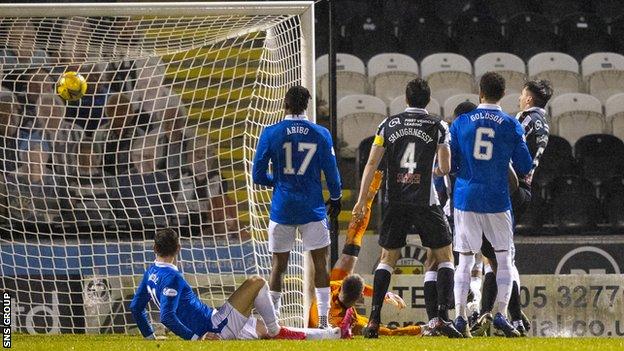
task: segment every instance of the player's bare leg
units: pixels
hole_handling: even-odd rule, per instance
[[[269,291],[268,283],[261,276],[252,276],[245,281],[228,299],[228,303],[245,317],[250,317],[252,309],[255,308],[262,318],[267,331],[268,336],[272,338],[287,339],[304,339],[305,335],[299,332],[280,327],[278,323],[277,318]]]
[[[381,310],[390,282],[391,276],[397,261],[401,256],[400,249],[392,249],[390,250],[382,248],[381,258],[374,275],[372,306],[368,326],[364,328],[363,333],[365,338],[377,338],[379,329],[381,322]]]
[[[329,274],[327,270],[327,266],[329,251],[327,246],[316,250],[311,250],[310,252],[315,270],[314,276],[315,288],[315,292],[319,318],[319,328],[328,328],[329,326],[328,320],[329,320],[330,299]]]
[[[288,264],[290,252],[284,252],[282,253],[273,253],[272,258],[272,267],[269,284],[270,288],[270,294],[274,307],[275,311],[278,316],[280,315],[281,301],[282,289],[283,275],[285,274]]]
[[[358,220],[353,215],[348,226],[346,241],[340,257],[332,269],[330,281],[341,280],[353,272],[362,243],[362,238],[368,226],[370,220],[372,204],[383,179],[383,171],[376,170],[366,196],[366,203],[364,216]]]

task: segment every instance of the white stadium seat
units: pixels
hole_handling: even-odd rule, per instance
[[[352,55],[340,53],[336,55],[336,70],[337,92],[337,99],[339,100],[344,96],[356,94],[366,94],[368,91],[368,81],[364,64],[360,59]],[[316,60],[316,75],[318,100],[328,102],[329,90],[328,80],[329,76],[328,71],[328,55],[323,55]]]
[[[549,80],[554,88],[553,97],[560,94],[581,92],[583,84],[579,69],[579,65],[575,58],[567,54],[556,52],[546,52],[535,55],[528,60],[528,74],[531,79],[542,79]]]
[[[567,94],[562,94],[550,101],[551,127],[551,133],[563,137],[573,146],[580,137],[590,134],[600,134],[605,132],[605,120],[602,111],[602,103],[595,97],[587,94],[575,93],[569,93]]]
[[[466,101],[470,101],[476,105],[479,105],[479,95],[475,94],[458,94],[448,98],[444,103],[444,112],[445,120],[450,122],[454,119],[453,113],[456,107],[461,103]]]
[[[424,58],[421,63],[421,74],[423,78],[427,80],[431,89],[432,97],[441,102],[454,95],[466,93],[472,93],[474,90],[474,82],[472,74],[472,67],[470,61],[464,57],[460,55],[452,53],[440,53],[430,55]]]
[[[615,94],[624,92],[624,56],[616,53],[596,53],[586,56],[581,63],[583,76],[587,84],[588,92],[599,99],[603,104],[611,96]]]
[[[405,95],[400,95],[393,99],[389,107],[390,115],[395,115],[404,112],[407,106],[405,99]],[[437,100],[431,97],[429,104],[424,108],[431,114],[442,116],[441,107]]]
[[[605,112],[607,124],[607,130],[613,135],[624,141],[624,93],[620,93],[612,96],[606,101],[605,108]]]
[[[499,104],[504,112],[505,112],[510,115],[515,117],[518,112],[520,112],[519,101],[520,94],[518,93],[514,93],[516,94],[508,94],[500,100]]]
[[[386,53],[373,56],[368,63],[368,74],[373,94],[383,100],[387,104],[391,103],[392,99],[399,95],[404,94],[407,83],[412,80],[418,77],[419,70],[417,62],[412,58],[406,55],[397,53]]]
[[[509,94],[517,93],[521,92],[524,83],[526,79],[526,69],[524,61],[519,57],[509,53],[494,52],[482,55],[476,59],[474,63],[475,79],[478,85],[479,80],[483,74],[489,71],[495,71],[505,78],[506,84],[506,92]]]
[[[340,155],[344,157],[353,158],[358,147],[362,140],[375,134],[377,126],[387,117],[387,106],[384,101],[377,97],[368,95],[350,95],[339,99],[337,107],[337,128],[338,140],[340,140]]]

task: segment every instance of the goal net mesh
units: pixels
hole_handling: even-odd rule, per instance
[[[13,295],[15,329],[31,333],[77,333],[138,332],[129,310],[129,303],[146,267],[153,262],[152,241],[155,230],[170,226],[180,231],[182,247],[177,264],[191,285],[208,305],[220,306],[247,275],[269,275],[270,263],[266,232],[271,191],[252,185],[251,170],[255,146],[263,128],[282,119],[282,99],[290,85],[302,84],[302,39],[301,18],[297,15],[223,15],[174,17],[156,16],[94,17],[0,17],[0,131],[2,174],[0,181],[0,289]],[[288,325],[303,327],[303,256],[298,242],[285,279],[281,320]],[[67,71],[79,72],[87,81],[87,93],[78,101],[64,101],[54,92],[60,76]],[[162,332],[156,308],[150,304],[151,321]]]

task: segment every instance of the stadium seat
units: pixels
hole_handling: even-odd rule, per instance
[[[481,76],[488,71],[495,71],[502,75],[506,82],[506,94],[521,93],[523,85],[526,80],[526,67],[524,61],[519,57],[509,53],[493,52],[479,56],[474,63],[475,79],[477,83]]]
[[[396,53],[378,54],[371,58],[367,65],[368,69],[368,75],[371,85],[373,94],[383,100],[386,104],[390,104],[395,97],[405,93],[405,88],[408,82],[418,77],[419,70],[417,62],[409,56]]]
[[[337,97],[338,100],[347,95],[360,94],[366,94],[368,89],[368,80],[366,74],[364,63],[358,58],[352,55],[341,53],[337,54],[336,63]],[[316,60],[316,67],[317,89],[318,99],[324,101],[328,101],[329,92],[328,81],[329,77],[328,70],[328,55],[323,55]]]
[[[575,157],[582,169],[584,177],[591,181],[598,188],[602,183],[616,175],[624,175],[624,142],[614,136],[606,134],[593,134],[587,135],[581,138],[575,143],[574,148]]]
[[[550,81],[553,87],[553,97],[561,94],[581,92],[583,83],[579,70],[579,64],[573,57],[564,53],[552,52],[546,52],[535,55],[528,60],[528,72],[530,79],[545,79]]]
[[[387,117],[387,107],[383,100],[377,97],[368,95],[350,95],[339,99],[337,109],[337,126],[338,140],[340,140],[340,155],[347,158],[354,158],[360,143],[365,138],[375,134],[377,126]]]
[[[572,147],[568,141],[555,135],[550,135],[548,144],[540,160],[540,163],[535,173],[533,180],[533,184],[539,184],[543,190],[554,178],[561,176],[576,175],[580,174],[578,165],[572,154]],[[544,193],[541,197],[545,197]]]
[[[530,3],[528,1],[508,0],[497,0],[493,1],[486,1],[487,5],[487,12],[501,22],[506,22],[512,17],[519,13],[524,13],[530,11],[531,9]]]
[[[405,99],[405,95],[403,94],[393,99],[389,106],[390,115],[395,115],[405,111],[407,105]],[[441,106],[435,98],[431,98],[430,102],[425,108],[430,114],[434,114],[442,117]]]
[[[605,111],[607,127],[607,131],[621,140],[624,140],[624,93],[620,93],[612,96],[606,101],[605,107]]]
[[[620,16],[612,20],[610,27],[611,33],[612,38],[616,41],[616,45],[620,48],[620,53],[624,53],[624,14],[621,14]],[[624,12],[624,7],[621,3],[617,6]],[[618,1],[620,0],[615,0]]]
[[[451,25],[451,37],[456,47],[458,53],[472,60],[486,53],[491,52],[506,51],[505,41],[502,34],[502,27],[498,21],[494,18],[478,11],[469,11],[461,14]]]
[[[603,104],[611,96],[615,94],[624,92],[624,56],[619,54],[613,53],[600,52],[589,55],[582,60],[581,64],[583,77],[586,82],[589,93],[598,98]]]
[[[516,116],[519,111],[520,113],[519,101],[520,93],[516,93],[514,94],[508,94],[500,100],[499,104],[504,112],[514,117]]]
[[[350,20],[355,17],[361,16],[365,16],[371,12],[370,3],[372,3],[368,0],[342,0],[338,6],[335,6],[336,16],[336,21],[339,25],[346,24]]]
[[[385,52],[399,52],[398,38],[395,35],[394,24],[378,14],[367,14],[369,15],[353,17],[346,25],[344,32],[345,43],[347,43],[349,47],[347,52],[356,56],[365,61],[369,60],[374,55]]]
[[[540,229],[546,221],[548,212],[547,204],[541,196],[542,191],[540,185],[533,183],[532,188],[532,198],[522,216],[514,216],[515,226],[514,233],[520,235],[538,235],[542,233]]]
[[[607,22],[613,23],[615,19],[620,16],[624,15],[624,7],[621,0],[592,0],[593,5],[595,11],[597,15]],[[611,35],[614,35],[613,31]]]
[[[558,227],[559,233],[564,234],[581,234],[587,231],[594,229],[598,220],[600,214],[598,201],[594,194],[593,187],[590,181],[583,178],[575,176],[565,176],[554,179],[549,187],[549,191],[552,207],[554,224]]]
[[[603,133],[605,129],[605,121],[602,112],[602,105],[596,97],[590,95],[577,93],[570,93],[566,94],[562,94],[550,101],[551,116],[552,116],[550,128],[552,134],[558,135],[564,138],[573,144],[580,138],[585,135]]]
[[[559,51],[561,47],[561,41],[555,31],[555,27],[548,18],[540,14],[528,12],[530,13],[522,13],[514,16],[509,19],[505,27],[506,36],[510,44],[509,51],[526,60],[539,53],[544,52]]]
[[[458,94],[450,97],[444,101],[444,108],[443,112],[446,120],[450,122],[453,120],[453,113],[456,107],[462,102],[469,101],[477,105],[479,104],[479,95],[475,94]]]
[[[577,13],[566,16],[558,24],[558,28],[564,47],[564,51],[580,61],[586,56],[592,53],[599,52],[608,52],[614,49],[612,37],[608,34],[608,28],[605,22],[595,15],[584,13]]]
[[[418,7],[418,11],[429,13],[434,13],[436,14],[447,23],[450,23],[458,17],[463,12],[470,9],[470,8],[474,0],[446,0],[442,1],[436,0],[418,0],[420,3]]]
[[[555,22],[559,20],[568,15],[589,10],[584,4],[590,2],[586,0],[541,0],[540,2],[541,12],[546,16]]]
[[[421,63],[421,76],[428,81],[431,89],[432,95],[438,102],[443,102],[451,96],[466,93],[472,93],[474,89],[474,83],[472,75],[472,67],[470,61],[464,57],[460,55],[452,53],[438,53],[426,57]]]
[[[323,1],[315,3],[315,47],[315,57],[319,57],[328,53],[329,28],[328,23],[328,2]]]
[[[452,47],[451,39],[448,35],[448,28],[442,19],[436,16],[418,12],[413,15],[405,15],[399,23],[398,32],[398,36],[401,48],[401,52],[419,61],[429,55],[441,52],[447,52],[451,51]]]
[[[624,176],[616,176],[605,184],[605,190],[602,192],[605,194],[604,203],[605,212],[613,232],[619,234],[624,230]]]

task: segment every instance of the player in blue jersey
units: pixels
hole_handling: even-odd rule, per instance
[[[481,104],[474,110],[457,118],[451,126],[451,140],[452,170],[456,176],[454,192],[454,213],[455,229],[454,248],[460,255],[455,277],[456,328],[466,336],[470,335],[467,319],[467,295],[469,290],[471,270],[474,264],[475,254],[481,249],[483,233],[494,249],[498,264],[496,279],[498,288],[495,307],[496,315],[493,322],[494,326],[504,332],[506,336],[519,336],[518,332],[509,322],[506,317],[512,285],[512,257],[513,229],[508,181],[508,172],[510,161],[518,174],[528,174],[532,166],[532,159],[524,138],[524,130],[518,121],[502,111],[498,103],[505,93],[505,80],[496,72],[488,72],[480,78],[480,96]]]
[[[327,211],[322,193],[321,170],[324,174],[331,198],[328,202],[330,217],[337,217],[341,209],[341,183],[330,133],[327,129],[309,121],[305,115],[310,95],[307,89],[301,86],[294,86],[286,93],[284,104],[286,115],[283,121],[265,128],[260,136],[253,165],[253,180],[255,184],[273,187],[273,191],[268,232],[269,236],[269,248],[272,253],[272,270],[270,280],[271,295],[278,315],[281,302],[282,278],[287,268],[290,252],[293,248],[296,232],[299,231],[303,242],[303,249],[311,252],[315,273],[314,279],[316,300],[318,304],[319,327],[323,328],[328,327],[328,316],[330,305],[329,273],[327,269],[327,259],[330,240],[327,222]],[[269,162],[272,162],[272,173],[268,172]]]
[[[347,320],[338,328],[322,330],[318,329],[291,329],[279,326],[266,281],[258,276],[249,277],[228,299],[222,307],[215,309],[204,304],[195,293],[174,264],[180,249],[178,234],[170,228],[157,230],[154,241],[154,249],[156,256],[154,264],[147,269],[130,305],[133,316],[143,336],[149,339],[155,339],[154,331],[148,319],[146,308],[151,299],[160,310],[160,321],[175,334],[186,340],[209,339],[249,339],[266,338],[303,340],[304,339],[335,339],[351,337],[350,326],[354,319],[354,315],[349,315]],[[254,308],[262,318],[262,324],[249,315]]]

